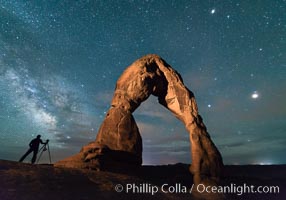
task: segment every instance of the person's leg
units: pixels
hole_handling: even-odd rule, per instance
[[[33,150],[32,149],[28,149],[28,151],[20,158],[19,162],[22,162]]]
[[[31,162],[33,165],[35,163],[37,156],[38,150],[33,150],[33,156]]]

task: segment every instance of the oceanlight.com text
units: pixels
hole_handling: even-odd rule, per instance
[[[195,184],[190,185],[189,187],[180,183],[172,184],[163,184],[159,186],[157,185],[153,185],[149,183],[140,183],[142,184],[134,183],[130,183],[123,185],[118,183],[115,187],[115,192],[124,192],[128,194],[149,194],[154,195],[159,192],[163,193],[182,194],[190,194],[194,192],[201,193],[227,194],[235,194],[239,196],[245,194],[279,194],[280,190],[279,186],[261,186],[249,185],[245,183],[241,185],[239,185],[232,183],[230,185],[218,186],[209,186],[202,184],[195,185]]]
[[[233,183],[229,184],[231,185],[219,186],[206,186],[203,184],[198,184],[196,187],[196,191],[198,191],[200,193],[212,193],[231,194],[235,194],[241,196],[239,195],[248,194],[279,194],[279,186],[260,186],[248,185],[245,183],[242,185],[237,185]]]

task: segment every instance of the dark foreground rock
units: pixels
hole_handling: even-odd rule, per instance
[[[116,199],[122,199],[126,200],[141,199],[203,199],[188,193],[192,185],[192,175],[189,173],[187,164],[182,164],[159,166],[147,166],[123,172],[117,173],[89,170],[83,170],[63,168],[57,168],[50,165],[34,165],[0,160],[0,199],[4,200],[92,200],[97,199],[101,200]],[[237,190],[235,194],[224,194],[224,199],[266,199],[286,199],[286,165],[280,165],[262,166],[252,165],[250,166],[225,166],[225,173],[222,177],[221,186],[231,186]],[[279,186],[279,194],[257,194],[259,193],[252,194],[246,193],[238,195],[245,183],[248,186],[254,185],[256,189],[259,186]],[[127,192],[125,187],[129,184],[133,188]],[[161,189],[164,184],[168,184],[163,188],[169,193],[164,193]],[[154,192],[157,187],[160,190],[152,195],[152,188]],[[123,192],[115,192],[116,185],[118,190],[123,189]],[[184,191],[184,186],[189,190],[186,194]],[[124,186],[121,189],[120,185]]]

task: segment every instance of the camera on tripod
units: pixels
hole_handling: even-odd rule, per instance
[[[47,139],[43,146],[39,149],[39,152],[41,152],[37,161],[37,163],[38,163],[43,153],[43,152],[48,150],[48,152],[50,164],[52,164],[51,159],[51,157],[49,145],[49,139]]]
[[[47,138],[46,143],[44,146],[43,151],[49,150],[47,149],[47,145],[49,141]]]

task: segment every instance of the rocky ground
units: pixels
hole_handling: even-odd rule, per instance
[[[159,166],[144,166],[140,169],[134,170],[130,170],[127,172],[103,172],[87,170],[77,170],[52,167],[52,165],[33,165],[8,161],[0,160],[0,200],[92,200],[97,199],[101,200],[114,199],[173,199],[201,199],[189,193],[192,183],[192,177],[188,170],[188,165],[182,164]],[[240,195],[234,194],[225,194],[223,198],[228,199],[286,199],[286,165],[278,165],[262,166],[252,165],[250,166],[226,166],[224,175],[222,179],[221,185],[236,187],[237,193],[241,190],[237,187],[245,184],[248,186],[279,186],[279,194],[244,194]],[[162,185],[167,184],[163,189],[166,193],[162,192]],[[131,188],[127,194],[126,189],[127,186]],[[117,190],[124,190],[121,192],[116,192],[115,186]],[[133,188],[136,193],[133,194]],[[154,193],[152,196],[152,189]],[[154,192],[158,189],[158,192]]]

